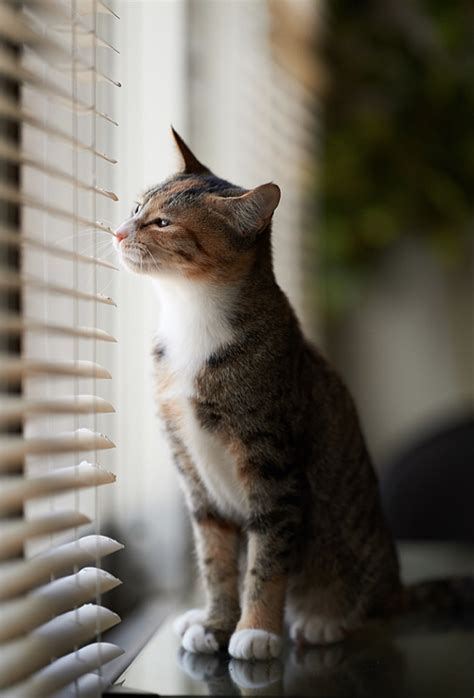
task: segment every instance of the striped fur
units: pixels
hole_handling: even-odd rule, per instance
[[[265,658],[277,653],[285,614],[290,624],[292,636],[299,641],[326,642],[337,640],[375,614],[385,613],[399,606],[401,590],[396,552],[382,516],[376,479],[351,397],[337,373],[303,335],[291,306],[276,282],[272,267],[270,217],[280,195],[272,184],[254,194],[218,178],[205,169],[195,173],[187,170],[145,193],[141,209],[129,220],[130,236],[119,245],[124,265],[152,276],[162,308],[155,352],[157,399],[161,419],[165,425],[192,520],[201,573],[207,586],[207,610],[200,622],[182,623],[183,647],[207,653],[226,646],[235,629],[230,651],[239,658]],[[239,592],[238,549],[243,546],[248,550],[242,588]],[[149,223],[161,216],[171,222],[162,230]],[[245,218],[238,217],[245,206]]]

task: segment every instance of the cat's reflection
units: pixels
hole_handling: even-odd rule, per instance
[[[229,657],[225,654],[218,654],[214,655],[204,654],[200,654],[189,652],[180,647],[177,656],[177,663],[184,673],[194,681],[203,682],[207,685],[209,695],[240,695],[240,692],[230,678],[228,666],[229,662]]]
[[[188,652],[180,648],[178,652],[177,660],[180,667],[192,680],[206,683],[209,695],[258,695],[263,692],[267,695],[282,695],[282,686],[283,665],[280,660],[262,661],[247,661],[231,659],[227,654],[213,655],[197,654]]]
[[[336,698],[349,696],[353,698],[382,695],[386,698],[400,696],[404,662],[402,654],[392,643],[383,640],[379,642],[357,643],[340,643],[326,647],[317,647],[305,646],[292,648],[285,663],[283,695],[307,695]]]
[[[399,695],[403,678],[403,656],[388,638],[376,634],[354,643],[347,642],[324,647],[289,646],[283,660],[261,661],[247,661],[231,659],[226,655],[199,655],[180,650],[178,656],[178,662],[182,670],[193,680],[206,683],[209,695],[301,695],[341,697],[349,695],[354,698],[370,695],[383,695],[387,698]]]

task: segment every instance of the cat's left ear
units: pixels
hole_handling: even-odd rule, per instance
[[[171,130],[183,162],[182,172],[186,174],[207,174],[211,171],[197,159],[181,137],[172,126]]]
[[[243,195],[236,197],[215,197],[216,206],[220,211],[231,217],[235,226],[243,236],[248,236],[254,235],[265,229],[269,223],[275,210],[279,203],[281,196],[280,188],[275,183],[267,183],[249,191]]]

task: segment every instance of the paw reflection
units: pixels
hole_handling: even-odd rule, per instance
[[[240,695],[240,691],[235,686],[230,679],[228,667],[229,659],[227,655],[222,653],[213,655],[199,654],[187,651],[182,648],[178,651],[177,660],[178,664],[183,672],[194,682],[205,683],[208,695],[227,696]],[[197,686],[193,685],[191,691],[194,695]]]
[[[191,678],[198,681],[208,681],[227,674],[227,661],[218,655],[200,654],[190,652],[180,648],[178,652],[177,659],[178,664],[183,671]]]
[[[330,672],[342,663],[346,655],[345,648],[341,645],[337,645],[329,647],[317,647],[305,645],[297,645],[292,648],[290,655],[290,661],[293,666],[306,672],[311,672],[317,675],[321,675]]]
[[[216,696],[278,696],[331,696],[335,698],[360,698],[368,696],[383,696],[387,698],[397,698],[401,695],[405,667],[404,658],[389,633],[376,630],[361,634],[351,642],[329,646],[288,645],[282,659],[258,660],[251,661],[232,658],[224,652],[212,655],[198,654],[180,649],[177,656],[179,666],[190,682],[186,695],[207,693]]]
[[[279,660],[275,659],[267,661],[251,661],[232,659],[229,664],[229,672],[233,681],[238,687],[246,689],[257,689],[264,688],[280,680],[283,673],[283,665]]]

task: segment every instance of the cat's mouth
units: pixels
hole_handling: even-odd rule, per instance
[[[148,273],[155,270],[158,271],[160,266],[156,257],[147,248],[136,242],[128,243],[123,240],[119,248],[121,259],[125,266],[135,272]]]

